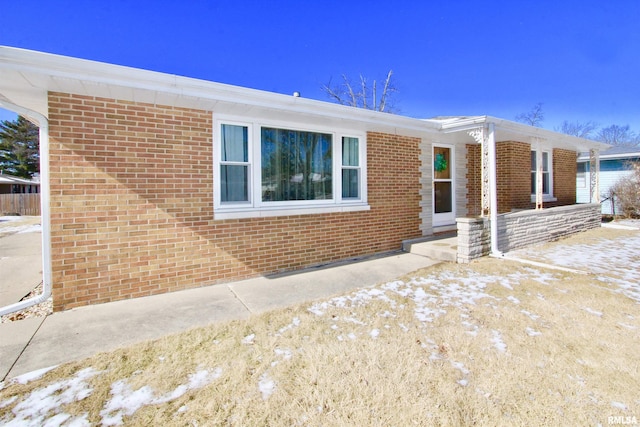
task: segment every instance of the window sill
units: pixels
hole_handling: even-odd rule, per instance
[[[214,220],[236,219],[249,218],[257,218],[281,216],[304,215],[353,212],[370,210],[369,204],[354,204],[352,205],[343,205],[321,206],[305,207],[285,208],[281,207],[275,208],[263,208],[259,209],[251,208],[245,208],[227,209],[219,208],[214,211]]]
[[[552,196],[547,195],[543,195],[543,200],[542,198],[543,203],[548,202],[556,202],[558,199]],[[536,195],[531,195],[531,203],[536,203]]]

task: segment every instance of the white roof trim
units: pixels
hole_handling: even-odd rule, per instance
[[[607,145],[489,116],[433,119],[423,120],[320,101],[157,72],[11,47],[0,46],[0,106],[3,101],[30,109],[48,117],[47,92],[52,91],[198,109],[209,111],[221,110],[228,114],[284,114],[303,119],[315,118],[357,125],[367,130],[400,133],[411,136],[439,135],[464,131],[493,122],[498,136],[513,137],[526,141],[535,139],[552,142],[554,147],[563,147],[583,151],[595,148],[606,149]]]
[[[616,160],[620,159],[621,160],[625,159],[640,158],[640,151],[635,152],[631,152],[614,154],[604,154],[600,153],[599,158],[601,160]],[[578,157],[578,162],[583,162],[590,161],[590,155],[583,153]]]
[[[38,92],[35,96],[46,97],[46,91],[57,91],[98,96],[103,96],[99,92],[108,93],[116,92],[120,95],[112,98],[135,101],[144,100],[139,102],[166,104],[173,100],[176,104],[167,104],[210,110],[219,104],[230,105],[242,105],[251,108],[289,112],[371,124],[387,128],[395,128],[423,133],[438,133],[438,125],[412,118],[299,97],[269,92],[129,67],[9,47],[0,46],[0,79],[8,75],[15,81],[7,82],[5,88],[0,82],[0,98],[21,106],[20,100],[4,96],[3,90],[7,93],[17,88],[31,93]],[[38,111],[47,117],[49,111]]]
[[[565,148],[577,151],[587,151],[591,149],[603,150],[609,148],[609,145],[599,142],[552,131],[545,129],[490,116],[474,116],[469,117],[434,119],[428,120],[436,123],[440,123],[441,130],[446,133],[461,132],[471,130],[490,123],[494,123],[496,132],[500,135],[501,133],[505,135],[507,139],[502,138],[501,140],[507,140],[511,136],[517,135],[527,140],[538,140],[544,142],[550,142],[555,148]]]

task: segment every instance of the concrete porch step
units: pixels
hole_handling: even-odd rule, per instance
[[[457,236],[454,234],[448,234],[446,235],[434,237],[432,236],[425,238],[408,240],[403,242],[402,247],[403,251],[440,261],[455,262],[457,261]]]

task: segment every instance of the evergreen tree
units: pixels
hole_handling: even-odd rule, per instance
[[[23,117],[19,116],[15,121],[11,121],[5,120],[0,123],[0,171],[19,177],[29,179],[39,172],[39,131],[38,127]]]

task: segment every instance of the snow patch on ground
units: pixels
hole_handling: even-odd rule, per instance
[[[494,346],[499,352],[504,353],[506,352],[507,347],[502,338],[502,336],[500,332],[496,330],[492,330],[492,337],[491,342],[492,342]]]
[[[61,410],[64,405],[83,400],[92,394],[93,390],[88,383],[91,378],[102,373],[90,367],[79,371],[69,379],[59,380],[45,387],[34,390],[12,409],[11,414],[13,418],[6,417],[0,420],[3,426],[90,426],[86,414],[75,418]],[[100,414],[102,418],[101,425],[106,426],[115,426],[124,424],[123,417],[133,415],[137,410],[146,405],[161,404],[177,399],[190,390],[202,388],[221,376],[222,368],[217,368],[212,371],[206,370],[201,370],[189,375],[187,383],[180,385],[170,392],[157,396],[149,386],[145,386],[133,391],[125,378],[111,384],[111,397],[105,404]],[[35,379],[45,374],[41,370],[18,378],[17,382]],[[0,402],[0,407],[7,406],[13,402]]]
[[[151,387],[145,386],[133,391],[125,379],[114,382],[111,386],[111,398],[105,405],[100,414],[102,418],[101,422],[103,426],[115,426],[124,424],[123,417],[132,415],[143,406],[163,404],[179,398],[190,390],[202,388],[221,376],[222,372],[222,368],[216,368],[211,372],[207,370],[200,370],[193,374],[189,375],[187,384],[180,385],[170,392],[157,396]]]
[[[583,310],[591,314],[595,315],[599,317],[602,317],[603,313],[599,311],[592,309],[588,307],[582,307]]]
[[[0,216],[0,236],[13,234],[20,233],[27,233],[42,232],[41,224],[24,223],[25,221],[25,217],[17,216]],[[32,222],[34,220],[28,220]]]
[[[636,301],[640,302],[640,260],[637,249],[640,245],[640,235],[631,231],[631,235],[613,240],[599,239],[587,244],[569,245],[558,245],[541,252],[537,246],[510,252],[513,256],[543,261],[555,265],[594,273],[600,281],[607,283],[617,288],[619,292]]]
[[[520,300],[514,296],[511,296],[511,295],[507,297],[507,301],[508,300],[515,304],[519,304],[520,302]]]
[[[88,380],[102,372],[89,367],[79,371],[71,378],[54,382],[43,388],[36,389],[32,392],[12,409],[13,419],[4,418],[0,420],[4,426],[29,426],[58,425],[71,419],[70,415],[61,412],[61,406],[80,401],[90,396],[93,390],[88,384]],[[73,418],[68,424],[72,422],[81,422]],[[5,402],[0,402],[1,407]]]
[[[255,334],[251,334],[246,336],[242,339],[241,343],[246,345],[250,345],[254,344],[255,336]]]
[[[533,329],[534,328],[527,327],[525,330],[527,334],[527,335],[532,336],[537,336],[542,335],[542,333]]]
[[[259,391],[261,392],[263,400],[266,400],[272,395],[276,388],[276,382],[269,377],[268,373],[264,373],[260,378],[258,385]]]

